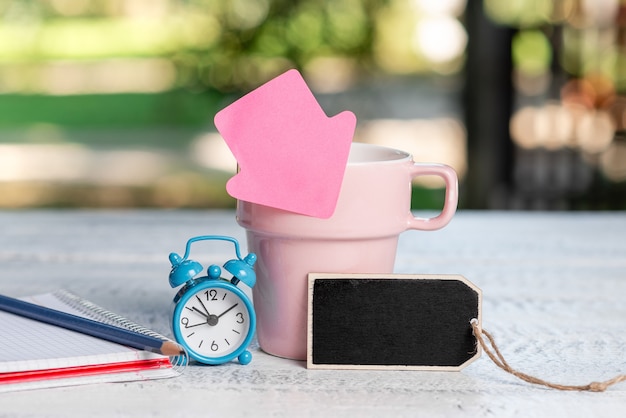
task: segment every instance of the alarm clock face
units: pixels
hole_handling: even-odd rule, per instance
[[[190,356],[200,361],[216,364],[230,359],[245,349],[251,338],[254,328],[253,319],[250,314],[251,305],[243,293],[235,287],[213,285],[198,290],[192,289],[182,298],[176,308],[174,317],[177,340],[185,345],[189,352]]]

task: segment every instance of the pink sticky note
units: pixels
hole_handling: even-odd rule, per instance
[[[227,192],[234,198],[297,213],[327,219],[333,214],[337,201],[356,124],[356,116],[347,110],[333,117],[327,117],[299,72],[295,70],[289,70],[249,93],[216,114],[214,122],[239,164],[239,172],[226,183]]]

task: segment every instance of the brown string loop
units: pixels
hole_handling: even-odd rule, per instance
[[[477,319],[472,319],[470,323],[472,327],[473,333],[481,347],[493,362],[500,368],[506,372],[511,374],[529,383],[540,385],[559,390],[566,391],[579,391],[602,392],[611,386],[626,380],[626,375],[619,375],[609,380],[601,382],[592,382],[586,385],[564,385],[552,383],[526,374],[518,371],[511,367],[504,358],[491,334],[481,328]],[[483,335],[489,341],[489,345],[484,341]]]

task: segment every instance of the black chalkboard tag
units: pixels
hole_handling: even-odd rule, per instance
[[[315,369],[329,369],[460,370],[480,356],[480,349],[469,322],[475,318],[481,323],[482,294],[480,290],[463,276],[457,275],[351,274],[310,273],[309,277],[308,304],[307,367]]]

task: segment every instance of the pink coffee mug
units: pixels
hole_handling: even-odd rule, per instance
[[[253,290],[253,298],[257,319],[257,335],[260,346],[267,353],[281,357],[300,360],[306,359],[307,302],[307,278],[309,273],[393,273],[399,234],[407,230],[436,230],[448,224],[456,212],[458,197],[458,180],[455,171],[446,165],[415,163],[409,153],[389,148],[353,142],[335,212],[329,219],[315,218],[244,201],[237,201],[237,222],[246,229],[248,249],[259,257],[256,266],[257,282]],[[413,177],[433,175],[443,178],[446,188],[444,207],[439,215],[433,218],[416,218],[411,212],[411,184]]]

